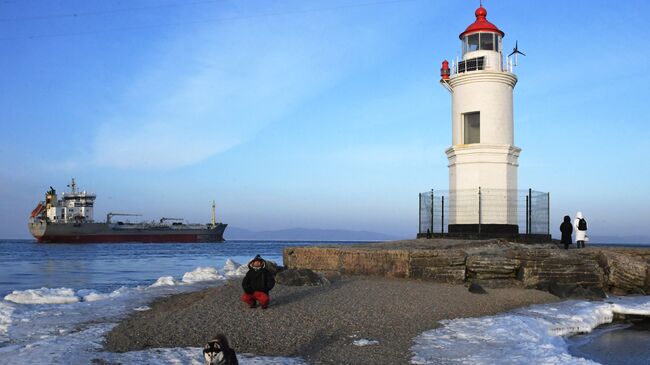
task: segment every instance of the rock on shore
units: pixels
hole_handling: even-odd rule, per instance
[[[300,247],[289,247],[284,249],[284,264],[291,269],[308,269],[339,272],[354,275],[372,275],[422,279],[450,283],[467,283],[474,282],[489,287],[521,287],[548,290],[549,286],[573,286],[582,290],[570,290],[581,296],[587,291],[593,294],[606,291],[617,295],[650,293],[650,248],[620,248],[591,246],[585,249],[575,249],[565,250],[554,244],[524,244],[508,242],[503,240],[483,240],[418,239],[374,244]]]

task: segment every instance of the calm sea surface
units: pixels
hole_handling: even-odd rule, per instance
[[[333,242],[239,241],[230,241],[223,243],[171,244],[132,243],[110,244],[38,244],[31,240],[0,240],[0,298],[14,290],[21,290],[45,287],[50,288],[65,287],[79,289],[93,289],[106,293],[123,286],[149,285],[162,276],[180,277],[198,267],[222,267],[227,259],[232,259],[242,264],[246,263],[257,254],[282,265],[282,248],[289,246],[302,246],[324,244]],[[334,242],[337,244],[346,244],[352,242]]]

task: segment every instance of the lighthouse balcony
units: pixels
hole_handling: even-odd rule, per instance
[[[492,71],[508,72],[513,73],[513,66],[509,57],[505,64],[498,58],[482,56],[477,56],[479,57],[468,58],[452,61],[451,70],[451,76],[462,74],[475,71],[489,70]]]

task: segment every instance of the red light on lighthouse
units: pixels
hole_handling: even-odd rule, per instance
[[[441,72],[441,76],[443,80],[448,80],[450,76],[450,71],[449,64],[447,60],[445,60],[442,62],[442,66],[440,72]]]

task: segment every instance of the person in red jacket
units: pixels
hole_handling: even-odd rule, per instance
[[[266,309],[270,303],[269,291],[274,287],[275,283],[274,275],[266,269],[266,262],[259,254],[255,258],[248,263],[249,270],[243,280],[242,285],[244,293],[240,299],[244,302],[251,308],[255,308],[258,301],[262,309]]]

